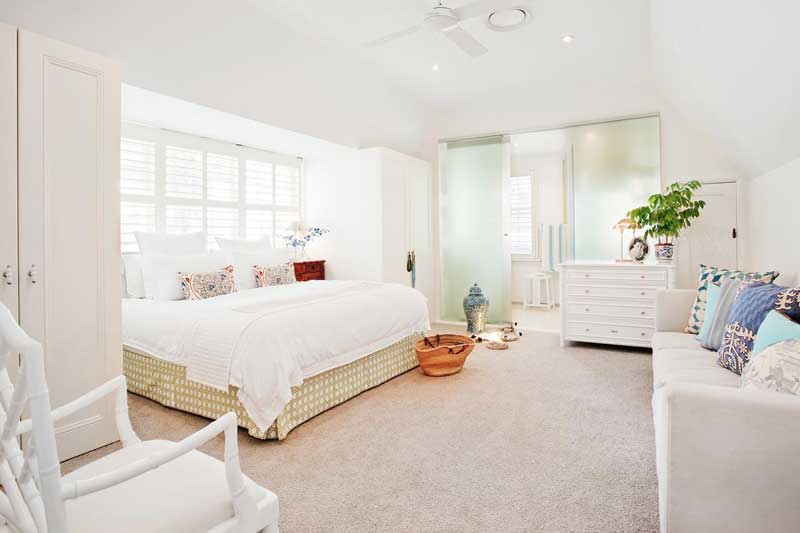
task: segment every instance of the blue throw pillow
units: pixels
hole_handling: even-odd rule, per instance
[[[751,359],[756,356],[766,348],[776,343],[788,340],[800,340],[800,323],[793,321],[789,316],[785,315],[778,311],[772,310],[768,314],[758,330],[755,342],[752,350]]]
[[[711,283],[708,286],[706,300],[706,308],[703,323],[697,336],[698,340],[702,342],[706,341],[713,320],[717,309],[717,305],[722,291],[722,288],[718,285]]]
[[[732,371],[737,374],[741,374],[744,367],[751,355],[757,332],[769,311],[774,310],[780,311],[795,320],[800,320],[800,289],[783,287],[778,285],[755,282],[742,286],[728,317],[722,343],[718,353],[718,364]]]

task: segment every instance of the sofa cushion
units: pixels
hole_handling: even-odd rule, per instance
[[[772,284],[754,282],[748,285],[743,284],[730,312],[726,325],[722,343],[718,353],[718,361],[721,366],[728,369],[737,374],[741,374],[742,370],[749,360],[758,330],[770,310],[779,310],[791,318],[800,319],[800,289],[783,287]]]
[[[717,363],[717,353],[700,348],[669,348],[654,350],[653,357],[653,381],[655,390],[669,383],[699,383],[716,386],[739,387],[739,377],[721,367]]]
[[[699,350],[708,353],[708,351],[703,349],[700,344],[695,335],[679,332],[655,332],[652,337],[651,342],[653,351],[679,348],[695,350]]]
[[[770,283],[779,276],[779,272],[771,271],[762,273],[756,272],[747,273],[740,271],[707,266],[701,264],[699,268],[698,278],[697,295],[689,317],[688,325],[686,329],[686,333],[698,334],[703,323],[705,315],[706,307],[707,290],[710,283],[715,283],[720,284],[724,279],[749,280],[755,280]]]

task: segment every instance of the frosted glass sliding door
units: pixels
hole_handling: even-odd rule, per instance
[[[465,321],[462,302],[470,287],[477,282],[490,300],[487,323],[502,323],[511,321],[511,306],[510,283],[511,261],[508,234],[507,196],[504,190],[510,170],[510,153],[507,139],[502,137],[440,144],[440,230],[442,277],[442,294],[441,319],[451,321]]]
[[[572,147],[572,158],[573,170],[572,188],[573,258],[580,260],[611,260],[620,255],[620,234],[611,227],[631,209],[645,203],[650,195],[660,190],[660,130],[658,117],[641,118],[567,128]],[[625,239],[631,239],[628,231]]]

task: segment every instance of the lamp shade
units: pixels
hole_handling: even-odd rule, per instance
[[[612,228],[612,229],[620,231],[631,229],[640,229],[640,226],[630,218],[626,217],[619,220]]]

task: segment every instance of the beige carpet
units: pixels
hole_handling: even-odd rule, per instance
[[[282,532],[375,532],[658,531],[656,483],[650,401],[652,387],[649,352],[582,345],[561,349],[556,335],[530,333],[505,352],[476,348],[462,373],[446,378],[427,378],[416,369],[323,414],[295,429],[283,443],[258,441],[240,432],[241,462],[245,473],[280,496]],[[131,394],[130,407],[134,427],[143,438],[179,439],[207,423],[204,419],[172,410]],[[63,464],[65,472],[116,448],[112,445]],[[204,450],[220,458],[223,440],[217,439]]]

